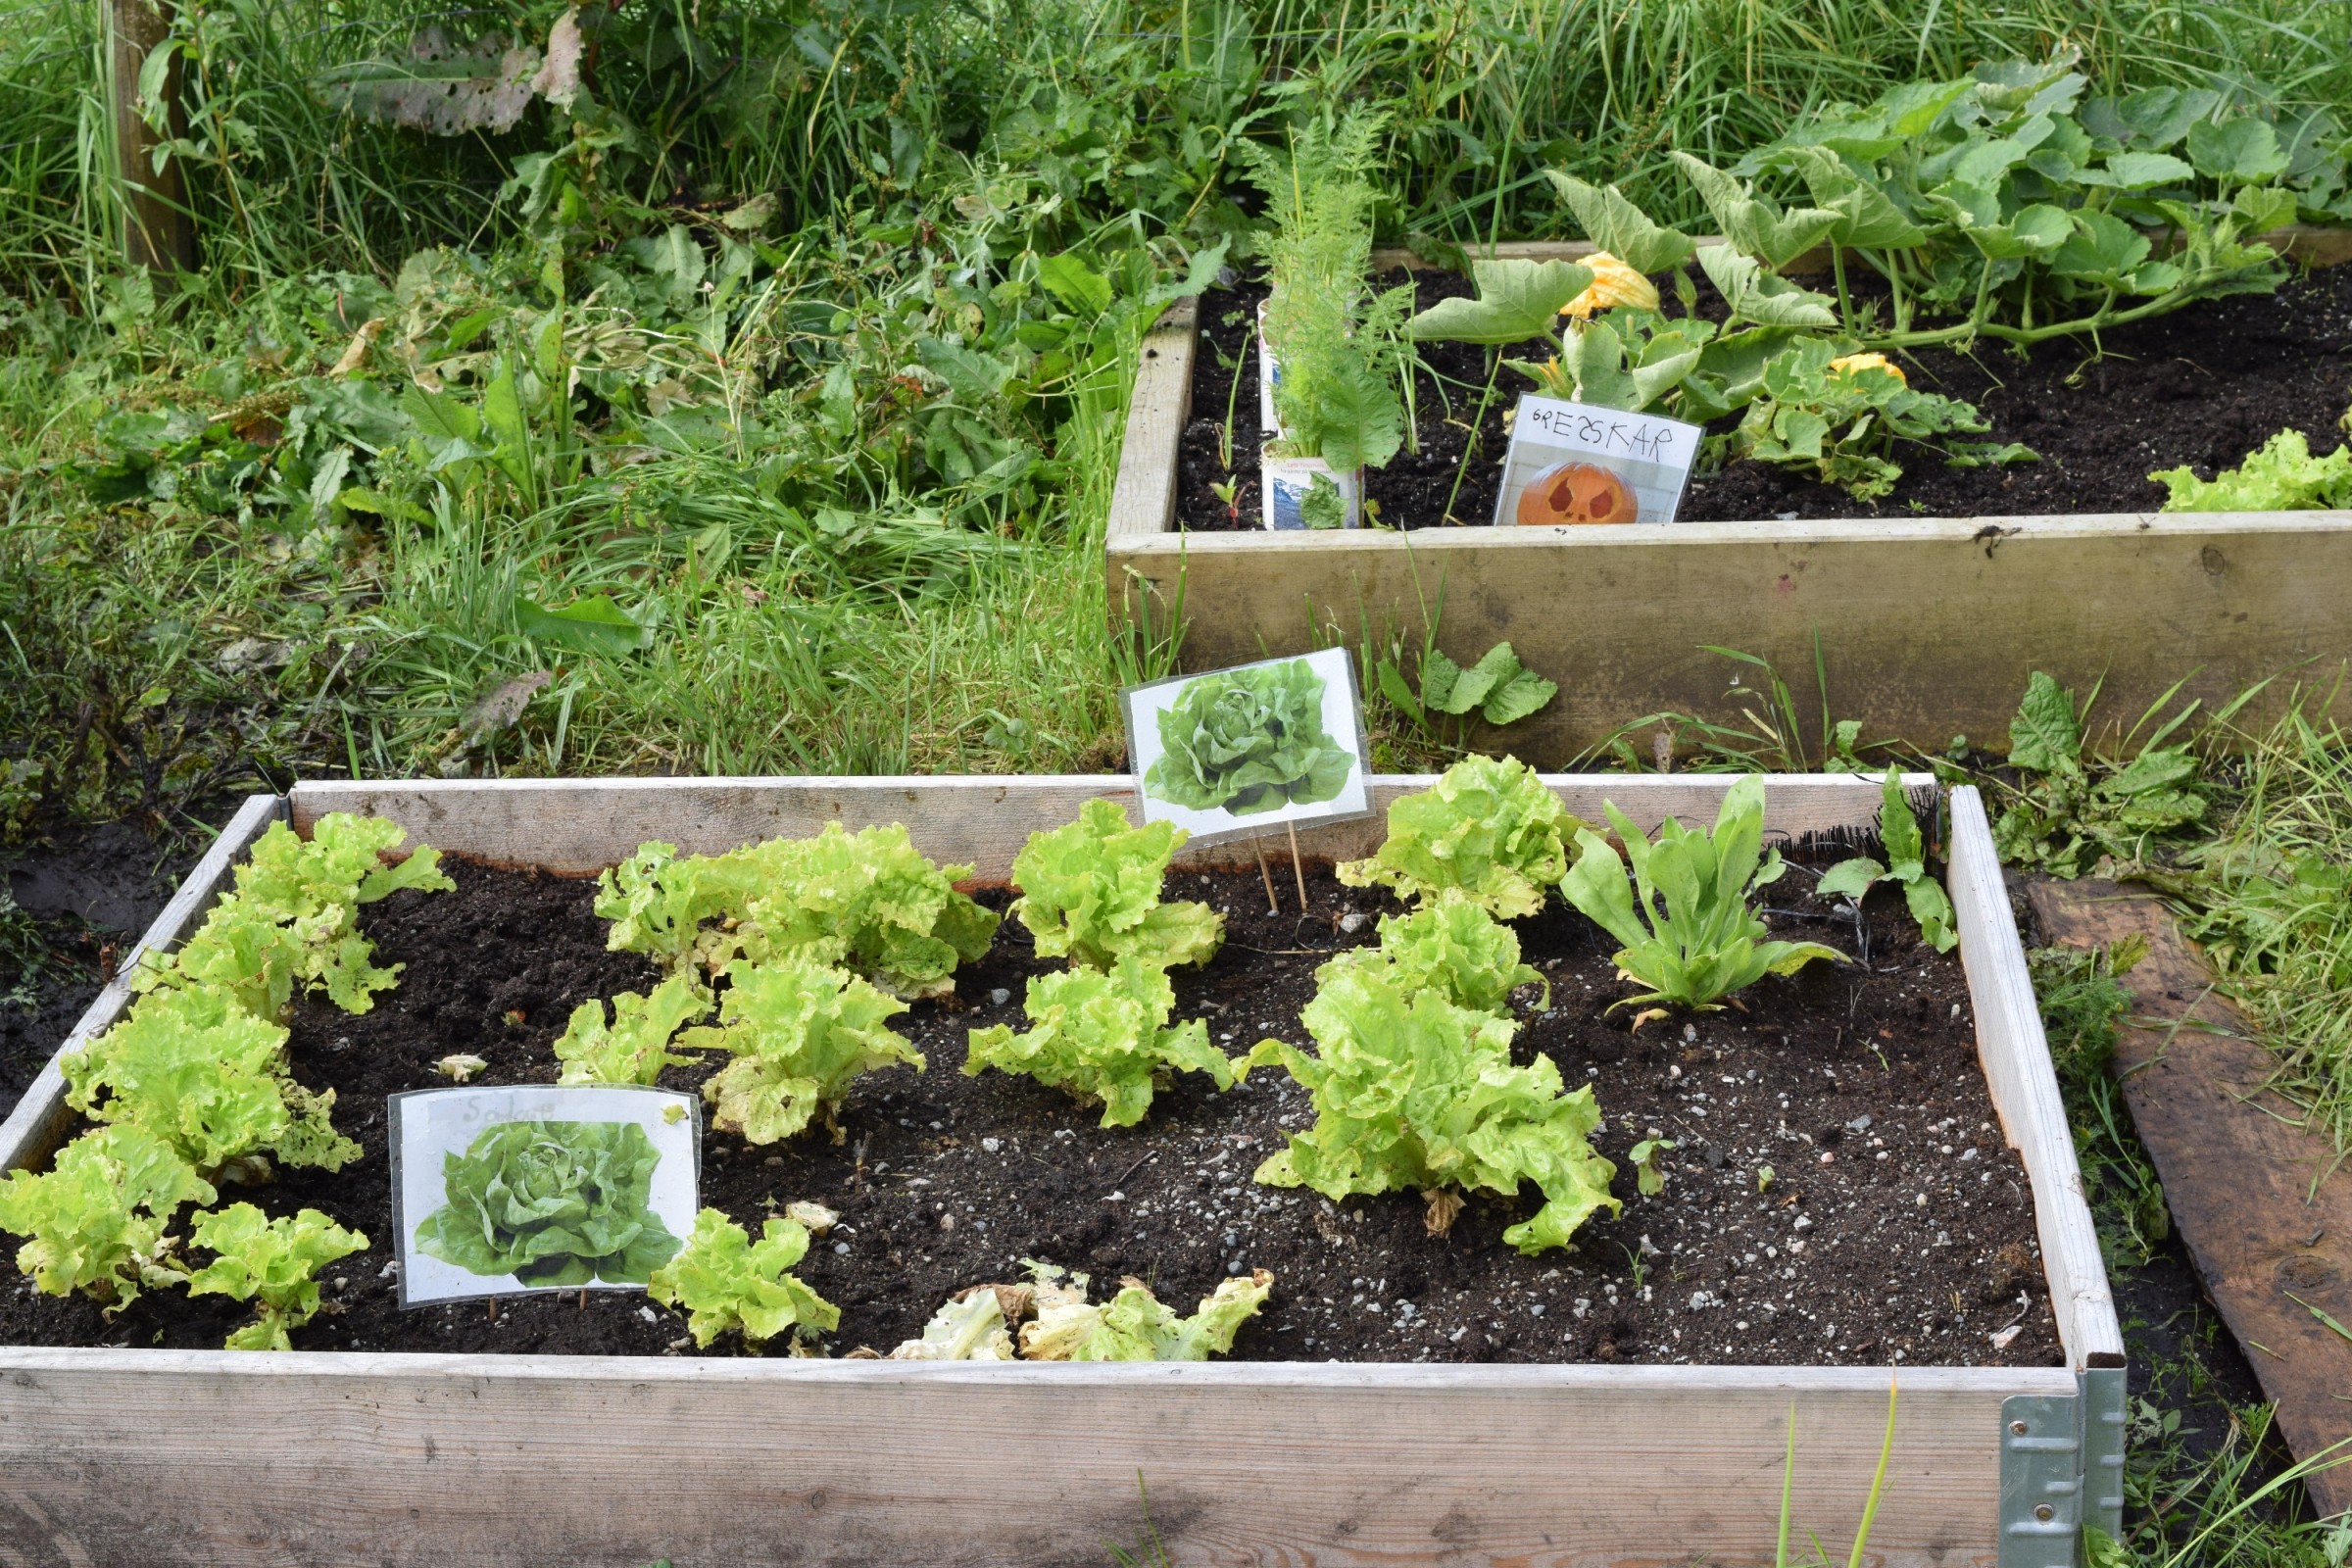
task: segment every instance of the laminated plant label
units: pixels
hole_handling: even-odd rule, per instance
[[[1704,431],[1685,421],[1529,395],[1518,406],[1497,498],[1496,524],[1564,525],[1671,522],[1677,514]]]
[[[1361,524],[1364,469],[1336,470],[1319,458],[1265,457],[1260,459],[1262,525],[1276,531],[1356,527]]]
[[[654,1088],[529,1085],[418,1091],[390,1096],[393,1200],[402,1305],[550,1290],[643,1289],[652,1272],[680,1250],[697,1215],[700,1107],[693,1096]]]
[[[1368,766],[1352,662],[1347,650],[1335,648],[1138,686],[1123,694],[1130,753],[1145,821],[1169,820],[1199,839],[1277,831],[1287,824],[1338,820],[1369,814]]]

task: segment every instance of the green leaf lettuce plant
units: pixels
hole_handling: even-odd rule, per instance
[[[1013,862],[1010,879],[1021,895],[1010,910],[1034,936],[1040,956],[1065,956],[1077,964],[1106,972],[1131,956],[1158,967],[1208,962],[1223,940],[1224,917],[1199,902],[1161,903],[1161,891],[1168,862],[1191,835],[1166,820],[1132,828],[1120,806],[1099,798],[1085,803],[1077,820],[1056,829],[1033,834]]]
[[[728,1330],[740,1331],[747,1348],[757,1352],[787,1331],[806,1341],[838,1326],[839,1310],[791,1272],[808,1250],[809,1233],[799,1221],[780,1217],[766,1219],[760,1242],[717,1208],[700,1209],[687,1243],[650,1276],[648,1293],[656,1302],[689,1310],[688,1328],[698,1346],[706,1348]]]
[[[17,1265],[44,1295],[65,1296],[78,1291],[104,1305],[110,1317],[150,1288],[177,1286],[183,1274],[170,1258],[172,1240],[164,1229],[181,1203],[212,1203],[217,1194],[165,1141],[142,1128],[126,1124],[87,1132],[63,1148],[47,1172],[15,1171],[0,1181],[0,1229],[28,1239],[17,1253]]]
[[[670,1052],[669,1046],[678,1029],[709,1014],[711,1004],[687,976],[673,975],[660,983],[650,995],[625,991],[612,999],[609,1021],[604,1001],[593,999],[581,1003],[570,1014],[564,1034],[555,1042],[554,1053],[564,1064],[558,1082],[564,1085],[653,1085],[667,1066],[699,1063],[701,1056]]]
[[[2261,449],[2235,467],[2222,471],[2211,481],[2200,480],[2186,465],[2149,474],[2150,479],[2167,487],[2163,512],[2241,512],[2352,508],[2352,448],[2340,445],[2324,456],[2313,457],[2306,436],[2299,430],[2285,430],[2272,435]]]
[[[902,1062],[922,1071],[926,1061],[886,1021],[907,1007],[846,970],[796,960],[760,964],[738,959],[727,968],[718,1025],[690,1029],[680,1039],[687,1050],[723,1050],[735,1058],[704,1084],[704,1097],[713,1107],[712,1128],[763,1146],[797,1135],[820,1114],[838,1144],[845,1136],[836,1115],[855,1079],[866,1072]]]
[[[870,827],[854,833],[832,822],[813,838],[770,840],[718,856],[678,858],[673,846],[654,841],[601,878],[596,912],[614,923],[607,939],[613,950],[647,953],[674,973],[714,976],[736,959],[789,959],[849,967],[892,994],[911,999],[952,994],[956,964],[980,958],[992,942],[1000,918],[952,887],[972,874],[970,865],[938,866],[914,849],[904,824]]]
[[[218,1254],[212,1262],[188,1275],[187,1286],[190,1296],[218,1294],[257,1302],[257,1320],[230,1333],[225,1344],[226,1349],[291,1350],[289,1331],[306,1323],[318,1311],[320,1292],[316,1276],[323,1265],[368,1248],[366,1235],[344,1228],[317,1209],[304,1208],[292,1217],[270,1218],[252,1203],[241,1202],[197,1216],[190,1236],[194,1244]]]
[[[1564,839],[1582,825],[1529,766],[1514,760],[1472,756],[1453,765],[1428,790],[1399,798],[1390,805],[1387,838],[1373,858],[1341,864],[1336,873],[1346,886],[1386,886],[1408,902],[1462,897],[1500,918],[1521,918],[1541,910],[1546,888],[1559,880],[1569,866]]]
[[[1625,862],[1603,838],[1588,829],[1578,830],[1578,859],[1560,885],[1563,898],[1624,945],[1613,959],[1622,974],[1648,989],[1614,1005],[1655,1003],[1705,1010],[1768,973],[1788,974],[1816,959],[1843,960],[1844,955],[1821,944],[1768,941],[1768,926],[1749,907],[1750,894],[1777,881],[1785,868],[1777,851],[1761,850],[1765,788],[1760,778],[1747,774],[1728,788],[1712,830],[1691,830],[1671,818],[1662,823],[1654,843],[1610,803],[1603,805],[1633,863],[1630,887]]]
[[[1464,1008],[1507,1016],[1510,993],[1522,985],[1542,986],[1544,1006],[1548,1006],[1549,987],[1538,970],[1521,961],[1517,935],[1472,901],[1448,898],[1428,904],[1403,914],[1381,917],[1379,946],[1348,949],[1317,970],[1318,983],[1352,970],[1376,975],[1407,997],[1428,990]]]
[[[643,1127],[633,1122],[516,1120],[488,1127],[463,1152],[444,1154],[444,1203],[416,1224],[413,1242],[419,1251],[481,1277],[513,1276],[529,1288],[647,1283],[652,1270],[674,1255],[682,1244],[648,1205],[654,1172],[662,1156]]]
[[[1272,810],[1288,804],[1312,805],[1336,799],[1346,785],[1357,755],[1329,736],[1323,725],[1325,681],[1305,659],[1297,659],[1202,675],[1187,682],[1175,701],[1157,713],[1156,726],[1162,750],[1142,780],[1147,792],[1170,804],[1198,810],[1223,810],[1242,816]]]
[[[1209,1041],[1204,1021],[1194,1018],[1175,1028],[1165,1027],[1175,1004],[1174,991],[1163,968],[1131,955],[1106,971],[1079,967],[1030,979],[1024,1005],[1034,1027],[1017,1036],[1006,1024],[971,1031],[964,1074],[974,1077],[991,1067],[1027,1076],[1102,1105],[1102,1127],[1132,1126],[1144,1120],[1156,1091],[1178,1070],[1205,1073],[1222,1091],[1238,1079],[1237,1063]]]
[[[1258,1167],[1255,1180],[1278,1187],[1305,1186],[1335,1200],[1353,1195],[1417,1189],[1430,1197],[1435,1217],[1444,1190],[1482,1191],[1507,1198],[1532,1180],[1544,1198],[1537,1214],[1506,1229],[1502,1239],[1529,1254],[1564,1245],[1596,1209],[1622,1207],[1608,1190],[1615,1168],[1589,1146],[1601,1114],[1589,1085],[1565,1094],[1556,1064],[1541,1054],[1524,1068],[1510,1061],[1511,1021],[1456,1005],[1433,988],[1409,994],[1389,977],[1350,967],[1329,975],[1301,1014],[1320,1051],[1313,1056],[1280,1040],[1260,1041],[1250,1062],[1278,1062],[1308,1090],[1317,1121]]]

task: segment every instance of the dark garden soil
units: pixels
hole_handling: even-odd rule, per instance
[[[1552,1007],[1522,991],[1518,1054],[1549,1054],[1570,1083],[1593,1083],[1606,1118],[1595,1147],[1620,1164],[1619,1193],[1635,1190],[1626,1149],[1644,1136],[1676,1139],[1665,1190],[1581,1231],[1575,1252],[1523,1257],[1499,1239],[1536,1201],[1473,1198],[1444,1238],[1429,1236],[1417,1194],[1330,1203],[1310,1192],[1258,1187],[1250,1172],[1307,1118],[1305,1092],[1274,1069],[1222,1096],[1192,1075],[1158,1098],[1144,1127],[1106,1131],[1064,1095],[1019,1077],[961,1075],[966,1028],[1020,1019],[1022,983],[1045,968],[1015,923],[948,1002],[919,1004],[897,1023],[930,1058],[926,1073],[892,1069],[859,1080],[842,1115],[843,1145],[815,1134],[773,1149],[707,1135],[702,1198],[751,1226],[788,1200],[820,1200],[843,1216],[801,1271],[843,1314],[830,1349],[892,1348],[959,1288],[1016,1278],[1032,1256],[1093,1273],[1102,1290],[1136,1274],[1184,1310],[1232,1272],[1271,1268],[1275,1294],[1235,1347],[1241,1359],[2051,1365],[2057,1360],[2025,1176],[1999,1135],[1974,1047],[1974,1022],[1959,962],[1924,950],[1896,905],[1872,899],[1868,962],[1759,983],[1738,1008],[1631,1030],[1601,933],[1562,906],[1519,925],[1527,956],[1551,979]],[[368,1152],[340,1174],[294,1170],[243,1196],[277,1213],[314,1205],[369,1234],[376,1246],[328,1269],[330,1310],[295,1335],[299,1348],[692,1354],[682,1318],[628,1294],[542,1297],[399,1310],[390,1263],[384,1096],[443,1084],[431,1064],[452,1052],[483,1055],[490,1084],[552,1080],[552,1044],[576,1003],[653,982],[647,960],[607,951],[591,884],[451,860],[457,893],[398,895],[361,913],[382,960],[408,964],[399,986],[363,1016],[306,1001],[291,1025],[297,1076],[337,1092],[336,1124]],[[1310,873],[1310,915],[1269,915],[1255,875],[1173,877],[1168,896],[1205,899],[1229,916],[1229,943],[1204,972],[1178,975],[1179,1016],[1200,1015],[1233,1052],[1269,1033],[1307,1043],[1297,1017],[1329,952],[1374,939],[1379,900]],[[0,1260],[0,1342],[215,1348],[241,1316],[225,1299],[150,1293],[110,1323],[86,1300],[43,1298]],[[1858,951],[1857,933],[1808,900],[1798,871],[1782,884],[1784,932]],[[664,1082],[688,1088],[712,1068],[673,1068]]]
[[[202,854],[202,841],[158,838],[125,821],[59,831],[41,845],[0,852],[0,871],[19,912],[0,915],[0,1115],[5,1115],[172,894],[175,882]]]
[[[2100,359],[2086,340],[2050,340],[2022,359],[1988,339],[1967,357],[1933,348],[1902,360],[1913,387],[1973,401],[1993,426],[1982,440],[2027,444],[2041,461],[1993,468],[1950,468],[1928,447],[1898,449],[1905,473],[1892,495],[1874,505],[1760,462],[1742,461],[1691,479],[1681,520],[1997,515],[2157,511],[2167,494],[2147,474],[2186,463],[2205,477],[2238,463],[2280,429],[2301,429],[2317,453],[2345,440],[2339,423],[2352,400],[2352,265],[2311,271],[2272,295],[2239,295],[2102,333]],[[1557,352],[1557,344],[1539,340],[1496,352],[1462,344],[1422,345],[1432,371],[1416,375],[1418,453],[1403,452],[1386,468],[1367,472],[1367,492],[1385,524],[1407,527],[1492,522],[1510,408],[1530,385],[1516,370],[1499,370],[1467,466],[1461,462],[1488,380],[1489,355],[1540,361]],[[1262,285],[1247,284],[1203,295],[1189,419],[1180,448],[1176,521],[1188,530],[1257,526],[1257,368],[1254,345],[1243,356]],[[1384,283],[1414,281],[1420,306],[1472,291],[1459,274],[1396,270]],[[1230,476],[1238,485],[1232,510],[1210,488],[1230,477],[1224,451],[1227,408],[1233,408]],[[1701,314],[1716,303],[1701,284]]]

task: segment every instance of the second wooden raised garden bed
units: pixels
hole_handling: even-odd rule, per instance
[[[0,1549],[24,1562],[644,1564],[769,1561],[1020,1565],[1102,1560],[1152,1523],[1178,1561],[1628,1563],[1770,1557],[1788,1423],[1796,1435],[1795,1519],[1830,1538],[1851,1530],[1877,1461],[1890,1374],[1901,1387],[1891,1470],[1870,1547],[1884,1564],[2069,1565],[2082,1522],[2117,1523],[2122,1453],[2122,1340],[1983,805],[1965,788],[1950,795],[1949,884],[1978,1062],[1959,1080],[1998,1117],[1984,1152],[2021,1183],[2053,1365],[1649,1364],[1236,1360],[1202,1364],[1063,1365],[347,1350],[270,1354],[107,1345],[0,1348],[0,1460],[10,1484]],[[824,826],[905,823],[926,855],[975,864],[977,884],[1002,884],[1029,833],[1069,821],[1088,799],[1130,800],[1119,777],[313,784],[247,803],[145,940],[167,950],[200,919],[249,844],[281,816],[304,834],[328,811],[380,816],[476,870],[460,879],[566,897],[565,886],[502,866],[575,878],[612,864],[652,838],[705,854]],[[1768,779],[1766,833],[1795,847],[1868,839],[1880,806],[1876,780],[1796,775]],[[1544,781],[1581,816],[1613,800],[1642,826],[1711,818],[1726,784],[1712,778],[1561,777]],[[54,1062],[0,1130],[0,1167],[38,1167],[72,1121]],[[507,912],[488,909],[473,944],[524,970],[547,955]],[[1383,836],[1378,818],[1301,833],[1310,862],[1362,856]],[[1189,851],[1175,868],[1187,882],[1253,866],[1246,845]],[[121,984],[102,995],[66,1049],[109,1027],[128,1001]],[[1783,1128],[1790,1184],[1817,1155],[1809,1142]],[[353,1097],[336,1111],[368,1141],[371,1108]],[[1429,780],[1374,780],[1376,808]],[[416,953],[403,987],[443,984]],[[1891,1320],[1863,1324],[1878,1347],[1910,1330]],[[937,1246],[891,1232],[878,1245]]]
[[[1528,666],[1561,683],[1556,702],[1510,732],[1513,749],[1544,765],[1565,765],[1636,716],[1666,710],[1721,717],[1728,666],[1706,644],[1764,657],[1809,699],[1817,654],[1828,669],[1832,717],[1862,719],[1866,737],[1941,750],[1956,736],[1997,752],[2030,673],[2043,669],[2079,691],[2104,680],[2104,712],[2129,719],[2184,676],[2183,694],[2220,706],[2263,678],[2333,668],[2352,656],[2352,513],[2005,514],[1911,515],[1890,505],[1884,518],[1784,518],[1600,527],[1432,527],[1406,516],[1407,529],[1296,533],[1186,530],[1178,515],[1179,459],[1191,409],[1200,307],[1176,306],[1145,343],[1108,526],[1106,563],[1112,618],[1163,633],[1181,619],[1186,669],[1403,635],[1412,646],[1435,617],[1447,653],[1470,659],[1507,638]],[[2331,267],[2352,259],[2352,231],[2293,230],[2268,238],[2307,266]],[[1575,259],[1591,252],[1583,243],[1501,245],[1502,256]],[[2149,469],[2205,459],[2206,453],[2148,453]],[[1408,253],[1385,252],[1375,266],[1415,265]],[[2271,431],[2230,432],[2250,451]]]

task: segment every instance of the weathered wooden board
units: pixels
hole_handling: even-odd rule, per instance
[[[135,945],[121,956],[118,969],[0,1125],[0,1173],[45,1159],[60,1142],[71,1114],[64,1102],[65,1084],[57,1060],[109,1029],[132,998],[131,979],[147,955],[167,952],[175,946],[209,908],[217,893],[229,887],[232,868],[244,858],[251,844],[272,822],[286,816],[286,802],[278,796],[258,795],[247,798]]]
[[[906,1363],[0,1350],[0,1559],[13,1564],[500,1564],[504,1568],[634,1568],[662,1556],[684,1568],[768,1563],[991,1568],[1101,1563],[1144,1537],[1143,1503],[1173,1560],[1184,1564],[1493,1565],[1547,1568],[1771,1558],[1787,1422],[1796,1423],[1795,1525],[1838,1550],[1854,1530],[1884,1429],[1887,1376],[1884,1370],[1200,1365],[921,1367]],[[2073,1392],[2065,1371],[1903,1370],[1891,1484],[1871,1534],[1872,1560],[1890,1568],[1949,1568],[1993,1562],[2001,1398]]]
[[[305,834],[322,814],[340,810],[390,818],[408,829],[412,843],[576,875],[613,865],[648,840],[663,840],[688,853],[717,853],[771,837],[810,835],[832,820],[851,828],[903,822],[916,846],[941,862],[972,863],[977,880],[1003,882],[1030,834],[1068,823],[1090,798],[1113,799],[1135,815],[1133,789],[1126,775],[959,775],[931,777],[473,780],[297,783],[289,797],[293,822]],[[1690,823],[1712,820],[1730,780],[1723,775],[1628,775],[1547,776],[1545,780],[1575,813],[1597,824],[1610,801],[1647,831],[1670,815]],[[1874,832],[1881,797],[1878,779],[1855,775],[1767,775],[1767,833],[1798,840]],[[1385,812],[1396,796],[1431,787],[1433,775],[1381,775],[1371,779],[1372,817],[1299,830],[1301,850],[1310,860],[1368,857],[1386,836]],[[1181,868],[1255,865],[1254,853],[1246,840],[1186,849],[1175,862]],[[1934,790],[1932,774],[1905,775],[1915,793]]]
[[[2352,1180],[2326,1137],[2296,1125],[2300,1111],[2265,1087],[2278,1062],[2235,1007],[2213,992],[2213,973],[2158,898],[2105,881],[2040,882],[2029,891],[2043,932],[2060,946],[2102,947],[2134,935],[2147,941],[2147,957],[2121,978],[2135,999],[2130,1026],[2120,1035],[2115,1066],[2134,1126],[2163,1183],[2169,1208],[2208,1292],[2276,1407],[2278,1429],[2297,1457],[2307,1458],[2352,1435],[2352,1345],[2312,1316],[2313,1305],[2352,1325]],[[2352,1464],[2316,1474],[2307,1484],[2322,1516],[2352,1510]]]
[[[1509,731],[1512,748],[1538,767],[1564,767],[1633,719],[1666,710],[1736,719],[1741,703],[1726,684],[1740,668],[1701,645],[1735,648],[1767,659],[1798,690],[1810,747],[1819,748],[1812,675],[1817,645],[1829,674],[1832,716],[1862,719],[1865,735],[1940,750],[1957,734],[1997,752],[2029,676],[2037,668],[2080,690],[2105,679],[2102,713],[2133,715],[2185,674],[2183,693],[2219,707],[2258,680],[2304,667],[2323,679],[2352,657],[2352,512],[1678,524],[1660,527],[1119,535],[1107,548],[1113,612],[1166,623],[1182,587],[1185,667],[1207,668],[1328,645],[1420,637],[1427,605],[1448,653],[1473,660],[1499,639],[1562,688],[1549,708]],[[2283,680],[2246,712],[2251,722],[2286,698]]]
[[[2121,1331],[2035,998],[1980,791],[1964,785],[1950,792],[1951,829],[1946,881],[1955,911],[1980,1041],[1980,1056],[2011,1144],[2018,1150],[2034,1193],[2038,1240],[2051,1286],[2052,1307],[2072,1364],[2081,1367],[2119,1367],[2126,1364]]]
[[[1164,531],[1174,507],[1177,471],[1174,463],[1160,461],[1159,454],[1174,452],[1189,413],[1192,373],[1197,342],[1198,302],[1189,298],[1172,305],[1143,341],[1107,524],[1110,536]]]

